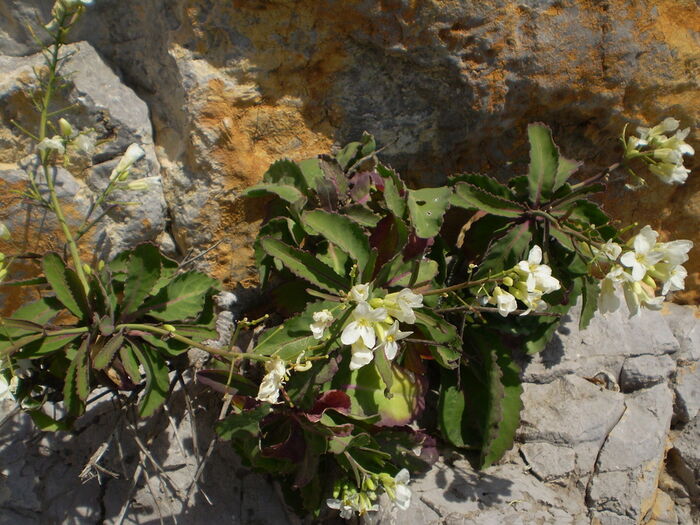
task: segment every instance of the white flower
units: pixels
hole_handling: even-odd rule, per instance
[[[330,327],[335,319],[332,314],[329,310],[325,309],[320,311],[313,314],[313,322],[310,326],[314,339],[322,339],[326,328]]]
[[[367,301],[369,294],[369,284],[358,284],[353,286],[348,293],[348,298],[358,303]]]
[[[499,287],[496,287],[489,302],[497,307],[499,314],[505,317],[517,309],[517,305],[516,298],[510,293],[506,292]]]
[[[387,474],[381,474],[380,476],[383,480],[384,489],[389,497],[399,509],[406,510],[409,508],[411,500],[411,491],[407,486],[410,481],[410,476],[408,470],[403,467],[392,480]]]
[[[365,346],[361,339],[359,340],[351,346],[351,360],[349,364],[349,370],[356,370],[368,364],[373,360],[374,352],[372,348]]]
[[[92,133],[81,133],[75,137],[72,141],[73,146],[78,150],[83,152],[87,155],[92,155],[94,152],[96,143],[96,139]]]
[[[383,349],[388,360],[393,360],[398,352],[398,341],[407,337],[414,332],[403,332],[399,330],[399,321],[394,321],[393,325],[386,331],[381,325],[377,325],[379,334],[380,344],[377,346],[377,350],[384,348]]]
[[[344,329],[341,335],[341,343],[348,345],[352,345],[361,338],[366,347],[373,348],[376,342],[376,337],[373,325],[375,323],[384,321],[388,315],[384,308],[379,308],[373,309],[367,302],[360,302],[355,308],[351,315],[352,321]]]
[[[10,385],[7,381],[4,375],[0,372],[0,402],[6,399],[12,399],[12,394],[10,389]]]
[[[423,307],[423,295],[415,293],[408,288],[403,288],[400,292],[387,294],[384,298],[384,306],[390,316],[395,318],[402,322],[413,324],[416,320],[414,309]]]
[[[41,152],[50,151],[55,151],[61,155],[65,153],[65,147],[63,141],[60,136],[57,135],[51,138],[45,138],[37,145],[37,149]]]
[[[594,252],[596,256],[600,259],[612,261],[616,261],[622,251],[622,247],[618,244],[612,241],[613,240],[609,240],[598,249],[594,248]]]
[[[620,305],[620,301],[618,293],[619,284],[630,279],[629,274],[625,272],[623,266],[615,265],[608,273],[604,279],[600,282],[600,292],[598,296],[598,308],[602,314],[610,313],[616,311]]]
[[[664,257],[661,253],[653,251],[658,234],[647,225],[632,239],[632,245],[635,251],[629,251],[623,254],[620,258],[621,263],[632,270],[632,277],[634,281],[641,281],[647,273],[647,270],[651,268]]]
[[[285,362],[277,357],[275,357],[265,363],[266,374],[261,382],[258,394],[256,397],[257,400],[272,403],[277,403],[279,396],[279,390],[286,379],[286,369]]]
[[[527,261],[520,261],[516,266],[516,270],[522,277],[526,278],[527,288],[531,292],[536,289],[542,292],[543,295],[559,289],[560,285],[559,281],[550,275],[552,271],[550,267],[544,264],[540,264],[542,260],[542,251],[540,247],[535,244],[529,252]]]
[[[663,296],[655,297],[653,288],[644,282],[635,281],[633,282],[627,282],[623,284],[623,290],[625,299],[630,313],[630,318],[638,314],[640,307],[656,310],[660,309],[664,300]]]
[[[649,166],[649,170],[654,174],[658,176],[661,181],[667,184],[681,184],[685,183],[690,172],[690,170],[686,168],[681,164],[675,164],[663,162],[659,164]]]
[[[670,269],[668,275],[663,284],[661,293],[664,295],[668,294],[669,292],[683,290],[685,287],[685,279],[687,276],[687,270],[682,265],[678,265]]]
[[[693,246],[693,242],[688,240],[678,240],[664,243],[657,243],[654,247],[654,251],[660,253],[662,257],[662,260],[673,266],[682,264],[688,260],[688,253]]]
[[[330,498],[326,500],[327,506],[332,509],[336,509],[340,510],[340,517],[344,519],[350,519],[354,514],[355,508],[348,502]]]
[[[110,176],[110,180],[113,180],[123,174],[128,172],[133,164],[145,156],[145,152],[139,145],[134,143],[129,146],[116,167],[112,172]]]

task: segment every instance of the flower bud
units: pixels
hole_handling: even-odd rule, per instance
[[[649,286],[653,288],[657,287],[656,286],[656,284],[654,280],[651,275],[647,274],[646,274],[643,279],[643,282]]]
[[[92,271],[91,267],[88,264],[84,263],[82,265],[83,270],[86,275],[91,275]]]
[[[513,286],[514,282],[512,278],[507,276],[503,278],[503,284],[508,287],[509,287]]]
[[[7,269],[4,269],[0,270],[0,281],[2,281],[7,274]]]
[[[98,270],[101,271],[104,269],[105,265],[105,264],[104,260],[100,260],[98,263]]]
[[[73,134],[73,129],[71,125],[65,118],[61,118],[58,122],[60,133],[62,137],[66,138],[70,138]]]
[[[164,324],[163,326],[162,324],[163,329],[167,330],[167,331],[172,333],[176,332],[176,328],[172,325],[168,324]]]
[[[110,179],[113,180],[118,177],[120,181],[125,180],[125,175],[128,176],[128,172],[133,164],[145,156],[145,152],[139,145],[134,143],[129,146],[116,167],[112,172]]]
[[[140,191],[147,190],[149,186],[147,182],[143,180],[138,180],[130,182],[126,185],[128,190],[136,191]]]
[[[11,235],[8,228],[7,227],[4,223],[0,222],[0,239],[5,240],[9,240],[11,236]]]
[[[379,308],[384,306],[384,299],[380,298],[371,298],[369,302],[370,306],[372,306],[372,308]]]

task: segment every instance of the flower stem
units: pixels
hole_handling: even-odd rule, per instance
[[[422,293],[423,296],[434,295],[446,293],[456,291],[468,287],[481,285],[489,282],[498,281],[507,271],[503,271],[498,273],[487,278],[483,278],[478,280],[472,281],[468,281],[447,287],[438,289],[431,290]]]

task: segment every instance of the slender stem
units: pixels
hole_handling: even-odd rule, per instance
[[[264,356],[243,352],[237,352],[216,348],[206,345],[200,343],[171,331],[156,326],[145,324],[127,323],[118,325],[114,328],[117,330],[123,329],[149,332],[154,334],[168,336],[174,339],[205,351],[209,353],[226,357],[237,357],[260,361],[265,361],[269,360],[269,356]]]
[[[499,280],[501,276],[507,272],[503,271],[489,277],[473,281],[468,281],[447,287],[438,289],[430,290],[426,292],[422,293],[423,296],[434,295],[446,293],[456,291],[464,288],[481,285],[490,282]]]
[[[464,306],[446,308],[434,310],[437,313],[443,313],[468,310],[478,312],[498,313],[499,309],[496,307],[489,307],[468,305]],[[561,317],[561,314],[549,312],[539,312],[531,311],[526,315],[539,316]],[[523,313],[528,310],[517,309],[510,313]]]
[[[90,289],[82,267],[82,263],[77,246],[68,226],[56,192],[53,178],[49,172],[49,164],[50,150],[46,149],[39,155],[50,196],[51,207],[54,212],[66,239],[76,272],[86,292]],[[49,72],[42,104],[38,136],[39,142],[45,139],[49,114],[49,107],[55,90],[60,49],[63,44],[62,40],[66,32],[65,26],[67,17],[65,12],[58,21],[58,26],[50,52],[48,63]]]
[[[579,183],[575,184],[570,188],[574,191],[584,186],[590,185],[602,179],[611,172],[618,168],[622,163],[616,162],[604,170],[593,176]]]

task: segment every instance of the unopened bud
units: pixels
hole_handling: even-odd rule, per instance
[[[384,299],[380,298],[371,298],[369,302],[370,306],[372,306],[372,308],[379,308],[384,306]]]
[[[172,325],[168,324],[164,324],[163,326],[162,324],[163,329],[167,330],[167,331],[172,333],[176,332],[176,328]]]
[[[513,286],[514,282],[512,278],[507,276],[503,278],[503,284],[508,287],[509,287]]]
[[[11,235],[8,228],[7,227],[4,223],[0,222],[0,239],[5,240],[9,240],[11,236]]]
[[[651,275],[647,274],[643,279],[643,282],[649,286],[653,288],[657,287],[656,286],[656,284],[654,280]]]
[[[71,125],[65,118],[62,118],[58,121],[60,133],[64,138],[70,138],[73,134],[73,129]]]
[[[371,477],[367,477],[366,479],[365,477],[364,484],[365,490],[373,491],[377,489],[376,485]]]
[[[83,270],[86,275],[90,275],[92,274],[92,270],[90,266],[88,264],[84,263],[82,265]]]
[[[0,270],[0,281],[2,281],[7,274],[7,269],[4,269]]]
[[[98,270],[101,271],[104,269],[105,265],[105,264],[104,260],[100,260],[98,263]]]
[[[147,190],[148,188],[148,184],[146,181],[142,180],[137,180],[135,181],[129,182],[127,185],[127,189],[134,191],[140,191]]]

